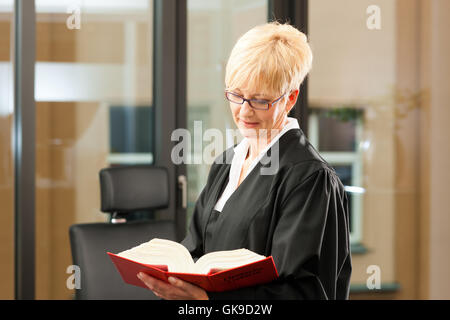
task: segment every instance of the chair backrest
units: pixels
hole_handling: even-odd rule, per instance
[[[169,187],[168,172],[166,168],[152,166],[150,165],[136,165],[134,166],[128,166],[108,168],[102,169],[99,174],[101,194],[101,211],[108,213],[118,212],[125,213],[141,210],[167,208],[170,200]]]
[[[69,231],[73,262],[80,268],[80,289],[75,290],[75,299],[159,299],[151,291],[124,283],[119,273],[105,252],[117,253],[130,248],[157,237],[176,241],[176,229],[174,221],[166,221],[156,220],[154,221],[139,221],[116,223],[93,223],[72,225]],[[123,220],[130,211],[149,210],[167,207],[169,202],[168,179],[167,170],[159,167],[140,165],[102,169],[100,173],[101,199],[101,211],[119,215]]]

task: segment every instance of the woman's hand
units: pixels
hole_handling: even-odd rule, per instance
[[[154,292],[154,294],[166,300],[209,300],[208,296],[205,290],[197,286],[193,285],[189,283],[173,277],[168,278],[170,284],[155,278],[144,273],[140,272],[137,276],[148,288]]]

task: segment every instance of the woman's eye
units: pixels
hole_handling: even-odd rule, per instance
[[[269,102],[266,100],[252,100],[256,103],[261,104],[266,104]]]

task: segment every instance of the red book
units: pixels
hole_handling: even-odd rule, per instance
[[[196,273],[168,272],[168,265],[160,265],[141,263],[112,253],[108,252],[109,256],[126,283],[140,287],[147,288],[145,284],[136,277],[139,272],[143,272],[168,283],[168,277],[172,276],[191,283],[201,287],[206,291],[215,292],[226,291],[254,285],[267,283],[276,279],[278,275],[272,256],[263,258],[257,261],[224,270],[214,272],[214,268],[208,274]]]

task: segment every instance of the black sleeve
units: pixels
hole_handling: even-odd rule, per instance
[[[185,246],[191,254],[191,255],[195,262],[199,257],[204,256],[203,247],[203,236],[201,230],[201,225],[200,220],[203,212],[206,199],[206,185],[201,192],[195,204],[194,210],[191,218],[188,231],[186,236],[181,244]]]
[[[349,232],[348,201],[342,185],[334,172],[329,169],[320,169],[299,184],[292,188],[279,207],[279,218],[272,239],[271,252],[280,277],[275,282],[224,292],[207,292],[211,300],[222,299],[347,299],[351,269],[351,261],[349,243]]]
[[[206,184],[200,194],[196,202],[192,215],[190,219],[188,231],[186,237],[180,243],[185,246],[191,254],[194,261],[204,255],[203,244],[202,223],[202,219],[204,216],[204,208],[207,200],[207,196],[210,192],[208,191],[215,180],[222,164],[228,162],[230,156],[229,154],[237,144],[227,149],[221,154],[217,156],[210,168],[208,175]]]

